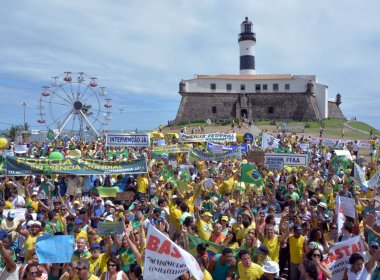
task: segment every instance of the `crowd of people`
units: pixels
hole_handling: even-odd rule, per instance
[[[333,279],[333,275],[327,264],[326,259],[330,249],[337,244],[355,236],[361,236],[366,247],[360,252],[350,253],[349,263],[344,269],[344,279],[380,279],[380,232],[378,184],[373,189],[360,186],[354,178],[353,163],[339,170],[331,163],[335,156],[333,147],[310,143],[307,138],[284,134],[279,134],[280,147],[288,152],[309,153],[309,164],[303,167],[286,166],[281,170],[270,170],[263,164],[248,159],[246,154],[240,159],[217,161],[188,161],[187,153],[165,154],[154,155],[152,147],[107,148],[102,140],[87,143],[68,139],[59,139],[44,145],[29,144],[27,153],[18,156],[47,159],[52,152],[59,152],[65,157],[70,157],[70,150],[79,150],[82,157],[116,161],[130,161],[144,156],[148,164],[148,172],[144,174],[93,175],[47,174],[11,177],[2,174],[0,188],[0,240],[1,266],[0,279],[78,279],[82,280],[105,279],[143,279],[147,229],[149,225],[155,227],[179,246],[193,254],[204,274],[204,279],[264,280],[268,279],[314,280]],[[44,234],[59,235],[73,235],[75,239],[75,248],[71,263],[41,263],[36,253],[36,239]],[[356,218],[345,216],[343,225],[339,224],[335,206],[337,195],[355,199]],[[357,149],[354,158],[369,179],[377,173],[380,162],[375,158],[359,161],[360,153]],[[97,230],[99,222],[123,221],[123,234],[100,235]],[[262,179],[262,183],[248,183],[243,181],[241,171],[244,164],[255,165]],[[133,192],[133,198],[120,201],[113,197],[106,197],[98,191],[99,187],[118,187],[121,192]],[[184,186],[179,187],[177,183],[184,180],[181,173],[190,174]],[[260,137],[256,137],[250,148],[260,147]],[[193,279],[189,270],[177,279]],[[204,143],[192,144],[199,149],[205,149]],[[21,208],[25,213],[22,219],[16,214]],[[209,249],[216,245],[221,250],[215,253]],[[194,237],[201,241],[194,245],[190,240]],[[2,150],[12,149],[10,144]],[[350,149],[353,155],[352,147],[339,147]]]

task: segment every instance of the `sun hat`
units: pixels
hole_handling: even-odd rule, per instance
[[[263,267],[262,266],[262,271],[263,269],[264,273],[277,274],[279,271],[279,266],[276,262],[272,261],[267,261]]]

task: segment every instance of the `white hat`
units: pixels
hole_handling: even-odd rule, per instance
[[[279,272],[279,266],[276,262],[272,261],[267,261],[263,267],[262,268],[262,269],[265,273],[276,274]]]
[[[322,202],[320,202],[317,206],[321,207],[325,209],[327,209],[327,207],[326,203]]]
[[[33,193],[32,191],[32,196],[37,196],[38,194],[38,192],[34,191]]]
[[[114,220],[112,215],[110,215],[106,217],[105,220],[106,221],[113,222]]]
[[[107,200],[106,202],[105,200],[105,205],[107,205],[114,206],[114,205],[111,200]]]

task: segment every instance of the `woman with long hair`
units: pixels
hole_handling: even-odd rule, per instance
[[[127,280],[129,279],[127,275],[121,270],[121,264],[119,259],[113,256],[109,258],[107,262],[107,271],[101,275],[101,280]]]
[[[327,266],[323,261],[323,252],[319,249],[317,248],[313,248],[306,254],[306,258],[313,261],[317,268],[318,272],[318,280],[325,280],[333,278],[331,272]]]
[[[327,243],[324,238],[322,230],[319,228],[313,228],[310,232],[308,243],[308,248],[311,249],[315,248],[320,249],[325,253],[327,253],[329,249],[329,247]]]
[[[142,269],[140,265],[138,264],[131,264],[130,267],[128,275],[130,280],[143,280]]]

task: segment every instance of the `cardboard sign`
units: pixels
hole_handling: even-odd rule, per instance
[[[97,233],[100,235],[113,235],[117,234],[119,235],[123,234],[124,230],[123,226],[123,222],[119,221],[121,222],[99,222],[97,226]]]
[[[269,158],[275,158],[279,159],[281,158],[286,166],[301,166],[305,167],[308,166],[308,162],[309,162],[307,154],[297,154],[277,153],[266,153],[265,155],[265,159],[266,161],[271,160],[273,160]]]
[[[127,191],[125,192],[120,192],[116,194],[115,200],[120,201],[132,200],[131,201],[134,199],[135,193],[131,191]]]
[[[106,137],[106,146],[150,146],[150,141],[149,134],[129,134],[117,133],[113,133],[111,134],[107,134]]]
[[[248,162],[253,162],[257,164],[258,166],[259,164],[263,165],[265,161],[265,152],[260,150],[252,150],[248,152],[247,158]]]
[[[37,238],[36,245],[36,253],[38,257],[39,262],[42,264],[61,263],[65,263],[70,262],[74,252],[74,236],[70,235],[50,235],[46,234]]]

